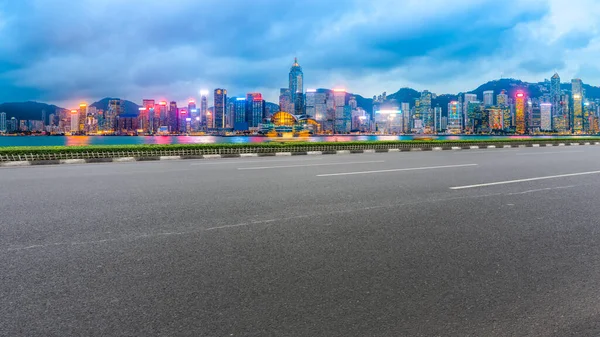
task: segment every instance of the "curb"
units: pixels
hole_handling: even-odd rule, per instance
[[[499,146],[495,145],[483,146],[463,146],[423,148],[402,148],[380,149],[352,150],[313,151],[295,152],[259,153],[229,154],[199,155],[169,156],[133,157],[107,158],[70,159],[56,160],[13,161],[5,162],[0,162],[0,167],[17,167],[47,165],[73,165],[93,163],[111,163],[157,161],[167,161],[197,159],[249,158],[258,157],[266,157],[295,156],[306,155],[310,156],[317,155],[350,155],[348,154],[407,152],[434,151],[455,151],[489,149],[521,148],[534,147],[532,148],[547,147],[582,146],[589,145],[600,145],[600,142],[587,143],[563,143],[547,144],[507,145]]]

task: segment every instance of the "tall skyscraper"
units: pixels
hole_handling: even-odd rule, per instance
[[[551,128],[556,130],[561,123],[562,115],[561,106],[560,101],[561,103],[561,90],[560,86],[561,82],[560,77],[557,72],[551,77],[550,88],[550,97],[552,125]],[[547,129],[543,129],[544,125],[542,125],[542,131]]]
[[[584,127],[583,104],[584,98],[583,87],[581,79],[572,79],[572,97],[573,101],[572,120],[572,133],[581,133],[584,131]]]
[[[222,129],[226,127],[226,113],[227,93],[228,92],[224,89],[219,88],[214,90],[214,112],[215,128]]]
[[[234,114],[234,126],[236,129],[242,125],[241,123],[246,123],[247,103],[247,101],[245,97],[240,97],[242,98],[236,98],[236,100],[234,103],[233,116]]]
[[[166,127],[168,131],[169,122],[168,124],[168,105],[167,101],[161,101],[157,104],[155,104],[154,109],[154,113],[155,119],[158,119],[159,123],[159,128],[155,128],[154,132],[158,131],[160,127]]]
[[[70,121],[71,119],[70,126],[70,130],[72,134],[75,134],[79,132],[80,125],[79,120],[79,110],[78,110],[75,109],[71,111]]]
[[[443,130],[442,127],[442,108],[438,106],[437,105],[434,109],[434,130],[433,130],[435,133],[444,131]]]
[[[289,74],[289,86],[292,102],[294,105],[294,110],[293,114],[299,115],[303,114],[304,105],[303,84],[303,72],[301,67],[298,62],[297,58],[295,58]]]
[[[334,89],[333,92],[335,107],[335,133],[345,133],[350,132],[351,124],[351,111],[347,105],[348,95],[345,89]]]
[[[465,112],[460,114],[463,116],[462,126],[466,128],[469,124],[468,118],[468,114],[467,114],[469,102],[474,102],[478,101],[477,99],[477,95],[475,94],[470,94],[466,93],[468,94],[464,94],[464,98],[463,105],[459,108],[461,108],[461,112]],[[449,125],[450,123],[450,117],[448,123]]]
[[[525,134],[526,130],[525,113],[525,102],[526,100],[524,92],[519,92],[516,94],[515,105],[515,118],[516,134]]]
[[[280,111],[288,112],[289,113],[293,113],[295,112],[293,108],[291,90],[288,88],[281,88],[280,90],[279,103],[280,107]]]
[[[208,128],[213,128],[213,119],[211,114],[210,119],[209,121],[208,116],[208,100],[207,95],[208,97],[208,91],[203,90],[200,94],[201,94],[200,111],[202,122]]]
[[[492,90],[488,91],[484,91],[483,94],[484,104],[486,107],[493,106],[494,104],[494,91]]]
[[[423,128],[429,128],[429,130],[434,130],[434,120],[433,111],[431,105],[432,97],[432,93],[425,89],[421,94],[419,106],[419,113]]]
[[[79,106],[78,117],[78,121],[79,125],[78,130],[80,132],[84,132],[85,130],[85,123],[87,119],[87,104],[82,102]]]
[[[173,133],[174,133],[178,132],[179,128],[178,121],[179,118],[178,113],[178,107],[176,102],[172,100],[169,104],[168,121],[169,131]]]
[[[400,105],[403,120],[402,123],[402,129],[404,133],[410,133],[410,104],[407,102],[402,102]]]
[[[553,127],[552,126],[552,114],[555,110],[552,103],[541,103],[540,106],[540,130],[543,131],[552,131]]]
[[[460,103],[456,101],[453,101],[448,104],[448,112],[447,129],[449,133],[456,134],[462,133],[462,124],[464,119],[462,118]]]
[[[261,123],[264,116],[265,110],[265,101],[264,101],[261,93],[248,93],[246,97],[246,119],[249,127],[257,127]]]
[[[7,114],[4,112],[0,112],[0,132],[6,132],[7,130],[7,123],[6,118]]]
[[[155,131],[154,124],[154,120],[155,100],[151,99],[145,99],[142,101],[142,105],[140,109],[139,119],[138,123],[138,127],[144,131],[142,132],[149,132],[151,133]]]

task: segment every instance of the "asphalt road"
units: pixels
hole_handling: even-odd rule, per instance
[[[71,165],[0,169],[0,336],[576,336],[600,336],[600,146],[423,152],[107,164]]]

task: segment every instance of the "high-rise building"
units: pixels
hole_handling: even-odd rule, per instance
[[[169,123],[168,122],[168,115],[169,117],[168,109],[168,105],[167,101],[161,101],[157,104],[155,104],[154,109],[154,116],[155,120],[158,120],[159,122],[158,128],[155,128],[154,132],[157,132],[160,128],[168,130]]]
[[[348,97],[348,93],[343,89],[334,89],[333,93],[335,108],[335,133],[346,133],[351,131],[351,109],[347,105]]]
[[[169,132],[174,133],[178,132],[179,128],[179,118],[178,114],[179,110],[176,101],[171,101],[169,104],[168,120]]]
[[[464,94],[464,98],[463,105],[460,107],[462,112],[461,114],[463,118],[462,124],[464,128],[468,127],[469,123],[468,118],[468,114],[466,113],[468,109],[469,102],[474,102],[478,101],[477,96],[476,94],[470,94],[466,93],[468,94]],[[450,125],[450,120],[448,122]]]
[[[254,128],[259,126],[263,119],[265,111],[265,101],[264,101],[261,93],[248,93],[246,97],[246,121],[248,122],[248,126]]]
[[[516,134],[525,134],[527,128],[526,123],[525,108],[526,110],[525,104],[526,98],[524,93],[519,91],[516,95],[515,104],[515,118]]]
[[[481,111],[481,102],[477,101],[469,101],[466,103],[466,107],[465,113],[467,122],[464,126],[464,131],[468,133],[477,133],[482,126]]]
[[[78,117],[78,121],[79,125],[77,131],[81,132],[85,132],[85,123],[87,119],[87,104],[82,102],[79,106]]]
[[[219,88],[214,90],[214,112],[215,128],[222,129],[226,127],[226,113],[227,91],[224,89]]]
[[[41,114],[42,116],[42,124],[44,128],[46,124],[46,110],[42,110]]]
[[[448,132],[454,134],[458,134],[462,133],[462,127],[463,119],[459,102],[453,101],[448,104],[448,113],[447,128]]]
[[[247,106],[247,102],[245,97],[240,97],[242,98],[236,98],[236,100],[234,103],[234,112],[233,110],[234,118],[234,126],[237,130],[241,125],[240,123],[246,123]]]
[[[282,111],[290,113],[294,113],[292,97],[291,90],[288,88],[281,88],[280,91],[279,101],[280,111]],[[307,93],[308,95],[308,91],[307,89]]]
[[[213,128],[213,121],[212,114],[210,120],[208,120],[208,91],[204,90],[203,89],[200,93],[201,97],[200,106],[200,115],[202,120],[202,124],[206,126],[208,128]]]
[[[188,123],[191,122],[191,117],[189,117],[189,111],[185,108],[180,108],[178,111],[178,129],[179,133],[185,133],[189,131],[189,127]]]
[[[7,130],[7,122],[6,118],[7,114],[4,112],[0,112],[0,132],[6,132]]]
[[[303,91],[303,72],[301,67],[298,62],[297,58],[295,58],[289,74],[289,86],[291,97],[292,102],[294,105],[294,110],[293,114],[299,115],[303,115],[304,102]]]
[[[402,125],[402,129],[404,133],[409,133],[410,131],[410,104],[407,102],[402,102],[400,105],[400,109],[402,113],[402,119],[403,117]]]
[[[421,94],[419,102],[419,112],[420,118],[422,122],[422,127],[431,131],[434,129],[434,121],[433,110],[431,105],[432,97],[432,93],[425,89]]]
[[[502,90],[500,94],[497,95],[497,104],[499,107],[503,107],[508,106],[508,95],[507,95],[505,90]]]
[[[71,119],[70,127],[71,133],[78,133],[80,128],[79,117],[80,116],[79,112],[80,111],[75,109],[71,111],[70,121]]]
[[[581,79],[572,79],[572,95],[573,103],[572,116],[572,120],[571,124],[573,133],[582,133],[584,130],[584,125],[583,106],[584,96],[583,87]]]
[[[556,72],[552,77],[550,83],[550,97],[552,125],[550,130],[555,129],[555,130],[559,129],[558,125],[554,125],[555,123],[560,124],[562,117],[562,113],[561,109],[562,105],[560,104],[561,100],[561,86],[560,88],[561,83],[560,76]],[[543,125],[541,130],[546,130]]]
[[[434,132],[441,132],[445,129],[442,128],[442,108],[438,106],[434,108]]]
[[[494,91],[492,90],[488,90],[490,91],[484,91],[483,94],[484,104],[486,107],[493,106],[494,104]]]
[[[153,133],[155,129],[154,126],[154,119],[155,100],[151,99],[144,99],[141,106],[139,116],[138,127],[144,131],[142,132],[148,132]]]
[[[552,123],[552,115],[555,110],[552,103],[541,103],[540,106],[540,130],[543,131],[551,131],[553,130]]]

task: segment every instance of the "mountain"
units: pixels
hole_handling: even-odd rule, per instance
[[[411,88],[401,88],[401,89],[397,91],[397,92],[387,96],[388,101],[389,100],[393,99],[401,103],[404,102],[409,102],[412,106],[414,103],[415,99],[419,99],[421,95],[420,92],[417,91]]]
[[[42,120],[42,111],[46,111],[46,118],[45,122],[48,123],[48,116],[51,114],[55,114],[59,111],[64,109],[56,106],[43,103],[28,101],[30,102],[18,102],[4,103],[0,104],[0,112],[6,112],[7,116],[7,120],[13,117],[20,120]]]
[[[480,86],[474,90],[467,92],[472,94],[476,94],[479,100],[483,100],[483,92],[494,90],[494,95],[498,95],[504,89],[509,96],[510,97],[514,97],[518,91],[524,91],[528,97],[538,97],[543,95],[542,91],[545,91],[545,86],[541,86],[537,83],[532,83],[524,82],[520,80],[516,79],[507,78],[498,80],[490,81]]]
[[[123,100],[123,110],[121,113],[125,114],[134,115],[138,115],[139,113],[139,108],[140,106],[135,103],[132,102],[127,100]],[[109,101],[115,99],[119,99],[117,98],[109,98],[107,97],[91,104],[90,106],[99,109],[106,111],[108,110]]]
[[[366,112],[371,113],[371,112],[373,108],[373,99],[370,98],[366,98],[362,96],[357,94],[353,94],[353,95],[356,99],[357,103],[357,106],[365,110]]]

